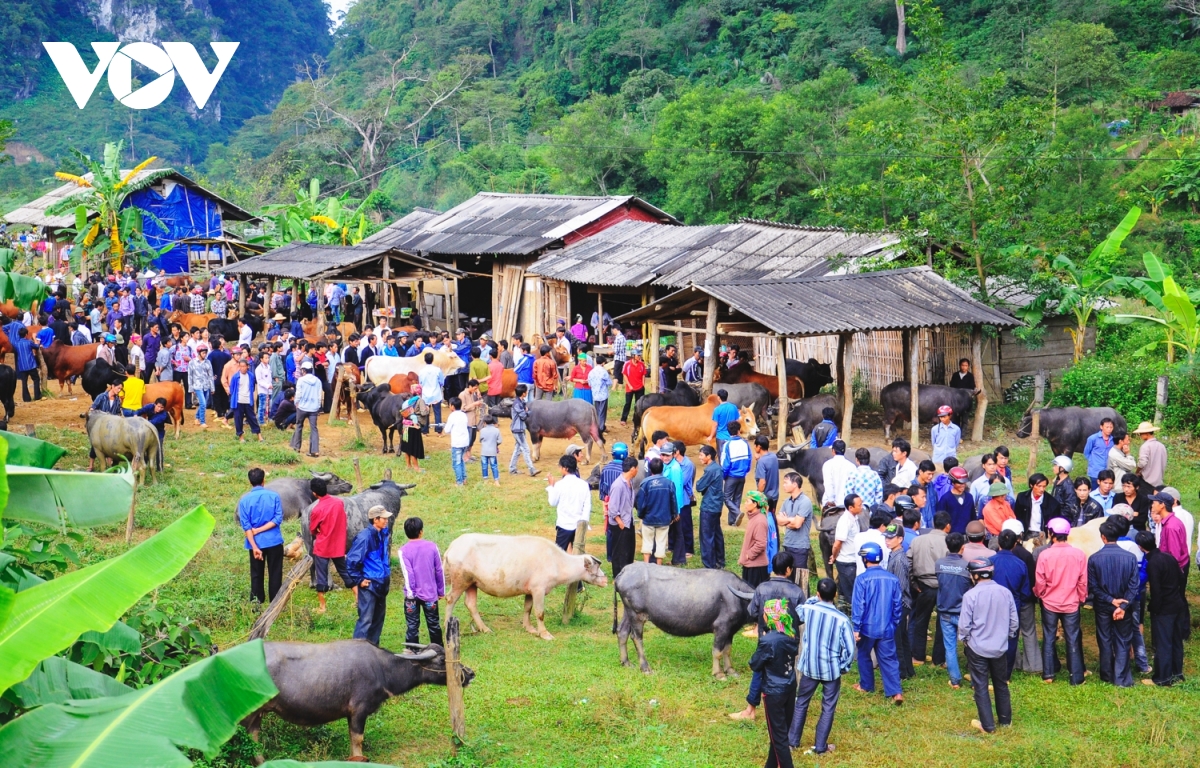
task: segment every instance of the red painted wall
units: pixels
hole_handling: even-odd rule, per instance
[[[568,245],[600,232],[618,223],[629,220],[647,222],[656,222],[660,220],[636,205],[628,204],[610,212],[599,219],[563,237],[564,244]]]

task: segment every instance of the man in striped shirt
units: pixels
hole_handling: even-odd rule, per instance
[[[793,749],[799,748],[810,702],[819,683],[823,689],[822,711],[816,727],[814,746],[804,754],[824,754],[835,749],[828,741],[840,692],[841,676],[849,671],[856,647],[850,620],[835,606],[836,585],[832,579],[824,578],[817,584],[818,597],[811,598],[800,608],[799,615],[806,628],[801,651],[796,662],[800,677],[793,719],[789,731],[789,743]]]

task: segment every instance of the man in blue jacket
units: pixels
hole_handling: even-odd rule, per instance
[[[955,689],[960,688],[962,677],[957,654],[958,628],[963,596],[973,585],[967,563],[960,553],[967,539],[962,533],[953,532],[944,537],[948,554],[937,561],[935,567],[938,582],[937,609],[944,642],[946,664],[950,686]]]
[[[1032,605],[1033,595],[1027,566],[1023,560],[1015,554],[1015,547],[1019,545],[1020,538],[1014,530],[1005,529],[999,534],[998,541],[999,550],[991,559],[993,570],[992,580],[1010,591],[1014,599],[1014,603],[1019,615],[1024,605]],[[1010,679],[1016,662],[1018,643],[1021,633],[1010,639],[1006,654],[1008,679]],[[1037,636],[1035,632],[1033,636],[1034,644]],[[1027,644],[1030,638],[1026,637]]]
[[[393,515],[383,507],[377,505],[370,508],[368,515],[371,525],[360,532],[354,540],[346,556],[346,566],[351,582],[358,584],[357,608],[359,617],[353,633],[353,639],[365,639],[378,647],[386,614],[386,600],[390,587],[390,535],[389,520]]]
[[[903,703],[901,680],[895,640],[895,632],[902,616],[903,604],[902,586],[898,577],[882,567],[883,551],[877,542],[866,542],[860,548],[859,553],[866,570],[856,578],[852,599],[852,621],[857,649],[860,681],[853,687],[859,691],[869,693],[874,692],[874,668],[871,657],[873,650],[879,665],[885,695],[898,705]]]
[[[245,547],[250,553],[251,599],[259,603],[273,600],[281,587],[282,580],[283,540],[280,526],[283,520],[282,503],[279,494],[263,487],[265,472],[256,466],[248,471],[248,479],[252,487],[250,491],[242,497],[237,506],[238,519],[245,535]],[[263,585],[264,569],[267,573],[268,591],[264,594]]]
[[[751,450],[748,442],[740,436],[740,422],[735,420],[728,423],[726,428],[730,437],[721,445],[720,462],[724,476],[724,494],[728,523],[732,526],[737,525],[743,515],[741,508],[741,498],[743,494],[745,479],[751,469]]]
[[[1111,418],[1106,417],[1101,420],[1100,431],[1090,436],[1085,443],[1084,454],[1087,461],[1087,474],[1091,481],[1092,489],[1096,490],[1099,472],[1107,468],[1108,456],[1109,451],[1115,444],[1112,438],[1114,423]]]
[[[679,514],[675,484],[663,474],[664,464],[661,459],[656,458],[649,461],[649,475],[638,490],[635,503],[642,526],[644,563],[655,562],[660,564],[665,556],[668,544],[669,527]]]

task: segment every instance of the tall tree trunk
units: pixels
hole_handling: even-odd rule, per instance
[[[896,49],[898,54],[902,56],[906,54],[907,47],[906,36],[906,12],[905,5],[903,0],[895,0],[898,28],[896,43]]]

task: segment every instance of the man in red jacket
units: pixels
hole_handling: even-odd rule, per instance
[[[312,550],[319,604],[318,613],[326,613],[326,592],[330,590],[329,567],[331,562],[347,587],[357,589],[350,578],[345,564],[347,528],[347,521],[343,500],[327,494],[327,480],[315,476],[310,481],[310,489],[317,502],[311,511],[309,525],[313,539]]]
[[[626,361],[622,369],[622,375],[625,385],[625,400],[621,417],[621,424],[626,425],[630,410],[631,404],[635,404],[645,393],[645,379],[647,372],[646,366],[642,359],[640,351],[635,350],[630,359]]]

